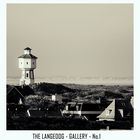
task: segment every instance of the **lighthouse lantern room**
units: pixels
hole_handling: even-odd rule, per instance
[[[28,47],[24,49],[24,54],[18,57],[18,61],[19,65],[18,65],[22,72],[20,81],[20,85],[26,85],[33,84],[34,82],[34,70],[36,67],[36,61],[37,57],[31,54],[31,49]]]

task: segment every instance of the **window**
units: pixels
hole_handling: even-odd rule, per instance
[[[110,109],[109,112],[109,114],[113,111]]]
[[[25,63],[28,64],[28,62]]]
[[[34,66],[34,61],[33,64]]]
[[[21,63],[22,65],[22,62]]]
[[[28,73],[26,73],[26,77],[28,77]]]
[[[106,110],[106,114],[107,116],[111,114],[112,110],[110,109],[108,110]]]

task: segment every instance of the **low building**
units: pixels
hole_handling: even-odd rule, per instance
[[[21,104],[17,105],[19,104],[7,104],[7,117],[15,118],[16,116],[16,118],[19,117],[27,117],[28,115],[27,110],[29,107],[25,105]]]
[[[60,111],[60,107],[58,103],[53,101],[48,101],[48,103],[44,106],[45,105],[41,106],[35,106],[37,107],[29,106],[31,107],[27,110],[28,116],[29,117],[37,118],[50,117],[55,117],[56,118],[62,116]]]
[[[29,108],[27,111],[28,117],[37,118],[49,117],[53,117],[58,118],[56,117],[61,117],[61,114],[60,109],[56,109],[55,111],[55,109],[53,110],[50,108],[45,108],[47,109],[41,108]]]
[[[48,116],[47,115],[47,110],[45,110],[40,108],[37,108],[33,109],[28,109],[27,111],[28,117],[40,118]]]
[[[34,94],[33,90],[28,86],[15,86],[7,85],[7,116],[12,118],[13,117],[27,117],[28,115],[27,110],[29,107],[24,104],[25,100],[25,96],[32,94]]]
[[[123,120],[131,120],[133,117],[133,109],[129,101],[127,100],[121,100],[123,99],[119,100],[113,99],[113,100],[107,108],[98,116],[96,117],[101,121],[105,120],[108,121],[115,121],[120,120],[118,121]]]
[[[7,102],[8,104],[12,103],[17,104],[23,104],[25,100],[25,96],[27,96],[35,93],[34,92],[29,86],[17,86],[7,85]]]
[[[72,102],[68,102],[65,106],[64,110],[62,112],[62,116],[71,116],[73,115],[78,116],[76,115],[81,116],[81,112],[82,106],[83,103]]]
[[[7,103],[10,103],[8,104],[12,103],[19,104],[23,104],[24,100],[25,100],[21,90],[22,90],[22,89],[16,86],[8,86],[7,89]]]
[[[96,120],[96,117],[100,114],[101,114],[103,110],[107,107],[107,104],[103,104],[99,103],[101,104],[93,103],[88,103],[80,102],[82,103],[78,102],[80,103],[74,102],[68,102],[65,107],[63,111],[62,110],[62,114],[63,116],[72,117],[79,117],[83,118],[87,120]]]

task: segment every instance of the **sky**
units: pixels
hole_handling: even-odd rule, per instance
[[[35,71],[35,77],[63,76],[72,77],[133,77],[133,4],[8,4],[7,7],[7,77],[21,77],[21,71],[18,67],[18,61],[17,57],[23,54],[24,48],[29,47],[32,49],[32,54],[38,57],[37,62],[37,67]]]

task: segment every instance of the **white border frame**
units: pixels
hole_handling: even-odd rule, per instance
[[[102,4],[111,3],[130,3],[134,4],[134,32],[134,83],[134,100],[135,98],[134,107],[134,130],[128,130],[130,131],[125,130],[121,131],[117,130],[118,131],[94,131],[96,130],[90,131],[63,131],[66,135],[70,132],[88,132],[90,135],[92,132],[97,134],[101,133],[102,137],[100,138],[103,140],[115,139],[113,140],[123,139],[132,140],[132,139],[136,140],[137,139],[139,135],[140,125],[140,115],[139,110],[140,102],[139,104],[140,94],[140,90],[139,86],[140,82],[140,63],[139,65],[140,55],[140,44],[139,40],[140,32],[140,21],[139,17],[140,9],[140,5],[139,0],[134,1],[132,0],[66,0],[16,0],[10,0],[4,1],[6,0],[1,0],[0,3],[0,26],[1,30],[0,35],[0,69],[0,93],[1,97],[0,106],[0,139],[3,140],[8,140],[12,139],[17,140],[31,140],[33,139],[32,134],[35,133],[40,133],[59,132],[63,132],[61,131],[12,131],[6,130],[6,86],[5,88],[6,82],[6,6],[7,4],[18,3],[20,4],[25,3],[46,3],[44,4],[51,3],[59,3],[57,4],[63,3],[67,4],[72,3],[74,4],[79,3],[104,3]]]

